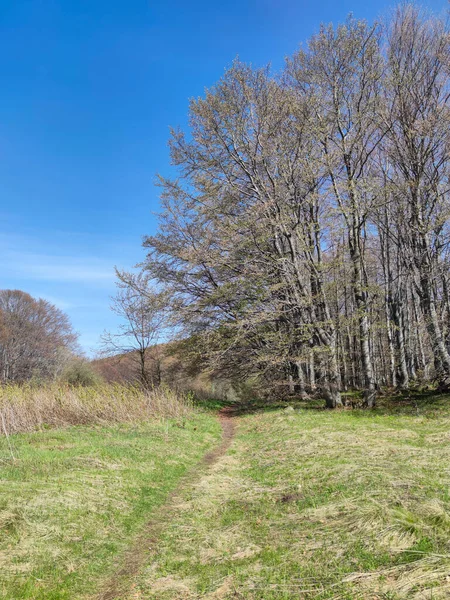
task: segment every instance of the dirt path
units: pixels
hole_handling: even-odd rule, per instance
[[[220,444],[205,455],[201,461],[182,478],[178,486],[169,496],[165,504],[159,508],[152,518],[145,526],[129,548],[122,556],[119,564],[114,574],[107,580],[99,594],[95,596],[96,600],[120,600],[127,591],[132,577],[136,575],[144,563],[157,549],[158,538],[163,530],[165,525],[171,518],[174,513],[179,495],[190,486],[195,485],[205,473],[208,468],[213,465],[224,455],[231,443],[234,436],[235,428],[232,408],[225,408],[220,411],[219,416],[222,429],[222,440]]]

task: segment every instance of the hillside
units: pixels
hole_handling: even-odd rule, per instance
[[[156,386],[161,384],[184,391],[193,391],[197,397],[206,398],[215,398],[234,401],[238,399],[237,383],[214,376],[200,365],[191,363],[177,356],[173,344],[160,344],[149,350],[147,361],[149,374]],[[92,360],[90,363],[93,369],[108,383],[132,383],[138,381],[138,356],[136,351]]]

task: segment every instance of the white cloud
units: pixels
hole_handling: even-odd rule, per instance
[[[119,319],[110,310],[110,298],[116,292],[114,264],[131,267],[137,260],[137,256],[132,257],[126,246],[107,240],[102,236],[85,235],[68,232],[64,235],[60,232],[30,231],[24,234],[13,232],[0,232],[0,288],[22,289],[35,297],[41,297],[46,299],[69,315],[74,328],[80,335],[80,344],[89,355],[93,355],[98,344],[99,337],[104,329],[116,329]]]
[[[50,295],[46,293],[43,294],[38,292],[35,296],[46,300],[61,310],[66,311],[77,307],[77,305],[72,302]]]
[[[44,242],[36,236],[17,235],[0,232],[0,268],[3,275],[28,280],[67,283],[87,283],[93,287],[111,284],[115,279],[114,264],[127,254],[126,248],[108,247],[101,237],[94,242],[93,236],[88,236],[84,239],[79,235],[67,232],[65,245],[61,233]]]
[[[44,281],[49,281],[98,284],[111,283],[115,277],[114,269],[110,262],[87,257],[80,258],[68,256],[58,256],[32,253],[27,251],[7,250],[2,252],[0,260],[0,266],[3,272],[20,278]]]

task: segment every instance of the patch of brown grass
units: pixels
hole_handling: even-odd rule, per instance
[[[40,386],[24,385],[26,386],[8,385],[0,387],[0,435],[8,435],[21,432],[27,432],[47,427],[58,427],[74,425],[109,424],[125,422],[135,422],[150,419],[173,418],[185,419],[193,410],[190,396],[164,387],[157,388],[147,391],[136,386],[115,384],[106,384],[89,387],[74,387],[58,384]]]

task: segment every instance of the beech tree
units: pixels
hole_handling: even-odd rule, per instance
[[[407,4],[398,9],[392,22],[385,26],[349,18],[342,26],[323,26],[306,47],[287,60],[284,72],[274,77],[268,68],[256,69],[236,61],[219,82],[201,98],[190,102],[190,135],[173,130],[170,142],[171,158],[180,175],[174,180],[160,178],[163,206],[158,234],[144,238],[148,253],[142,272],[159,282],[170,299],[170,310],[186,337],[196,343],[184,345],[200,357],[202,365],[232,377],[258,381],[267,393],[321,394],[330,408],[342,405],[341,391],[350,388],[362,389],[365,407],[374,406],[378,386],[406,387],[417,381],[438,381],[442,388],[450,383],[449,339],[448,224],[449,88],[449,32],[445,21],[423,16],[419,10]]]
[[[46,300],[34,298],[25,292],[18,290],[0,290],[0,379],[4,382],[21,382],[34,378],[52,378],[61,370],[61,363],[76,350],[76,344],[77,336],[73,331],[67,315]]]
[[[310,98],[314,106],[315,120],[317,124],[317,143],[323,147],[322,157],[337,210],[343,218],[352,270],[351,281],[359,329],[359,343],[367,406],[373,406],[375,393],[375,382],[373,362],[369,346],[370,327],[366,254],[366,242],[365,231],[372,206],[377,197],[377,191],[372,182],[371,158],[383,135],[378,117],[383,66],[380,50],[380,29],[377,24],[370,26],[364,22],[349,19],[346,24],[335,28],[322,26],[320,33],[310,40],[308,51],[299,52],[291,62],[294,83],[303,95],[311,89]]]
[[[448,199],[449,147],[450,50],[448,29],[445,22],[435,18],[423,18],[418,10],[409,4],[398,9],[395,19],[389,31],[389,45],[387,61],[389,75],[386,81],[386,93],[390,103],[388,119],[390,144],[388,150],[392,168],[391,177],[403,206],[402,215],[404,219],[400,241],[403,258],[408,261],[411,282],[414,286],[413,293],[418,295],[434,358],[436,374],[441,384],[447,387],[450,383],[450,356],[445,342],[442,323],[439,318],[439,301],[446,285],[448,274],[440,264],[447,246],[449,205]]]

